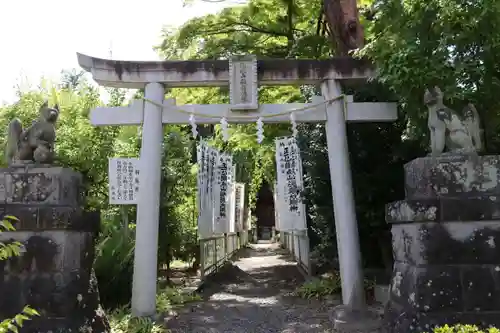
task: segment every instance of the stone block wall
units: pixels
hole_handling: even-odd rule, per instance
[[[42,315],[27,322],[20,332],[109,332],[108,324],[99,303],[97,283],[92,270],[95,240],[99,229],[100,217],[99,212],[85,212],[83,206],[81,176],[68,168],[20,166],[0,170],[0,217],[15,216],[19,221],[14,224],[16,231],[0,233],[0,242],[19,241],[22,245],[21,256],[0,262],[0,320],[13,317],[28,304]]]
[[[388,204],[386,208],[386,220],[392,227],[394,265],[385,319],[390,332],[430,332],[434,326],[457,323],[500,326],[500,156],[452,156],[427,157],[414,160],[405,165],[405,181],[406,199]]]

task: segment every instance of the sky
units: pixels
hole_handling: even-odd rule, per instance
[[[61,70],[75,68],[79,69],[76,56],[76,52],[98,57],[109,58],[111,48],[113,60],[159,60],[158,56],[151,48],[159,42],[162,25],[177,26],[194,17],[216,12],[232,3],[223,1],[212,3],[195,0],[194,4],[183,8],[183,0],[46,0],[17,0],[15,1],[3,1],[0,5],[0,103],[13,103],[16,99],[16,86],[25,87],[39,84],[41,77],[51,80],[58,80]]]

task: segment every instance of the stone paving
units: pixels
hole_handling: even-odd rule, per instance
[[[182,308],[176,310],[177,315],[166,322],[166,326],[171,332],[200,333],[261,333],[292,333],[296,332],[313,333],[333,332],[332,325],[328,317],[328,311],[337,304],[327,304],[314,300],[306,300],[288,295],[299,286],[304,280],[295,264],[277,244],[254,244],[252,248],[243,250],[238,259],[231,265],[226,265],[217,276],[207,282],[201,293],[203,302],[189,304]]]

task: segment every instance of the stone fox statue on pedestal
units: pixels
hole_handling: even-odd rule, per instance
[[[59,115],[59,108],[57,104],[52,108],[48,108],[48,102],[45,102],[40,109],[40,115],[38,119],[34,121],[31,126],[23,130],[21,121],[17,118],[14,119],[9,123],[6,150],[6,158],[9,165],[16,162],[32,163],[34,162],[47,164],[53,162],[54,158],[54,144],[56,136],[55,125]]]
[[[458,153],[467,153],[480,151],[482,149],[481,134],[478,112],[473,104],[469,104],[465,107],[463,119],[453,110],[443,104],[443,94],[439,88],[435,87],[432,91],[426,90],[424,97],[424,102],[428,109],[428,125],[430,132],[431,155],[438,155],[442,153],[445,147],[451,152]]]

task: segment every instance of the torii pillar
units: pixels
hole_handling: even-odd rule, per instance
[[[147,102],[144,106],[142,141],[140,159],[140,188],[138,197],[134,257],[134,263],[131,307],[134,316],[149,316],[156,313],[156,296],[158,237],[161,187],[161,164],[163,152],[162,145],[163,139],[162,108]],[[157,82],[145,84],[145,98],[152,100],[163,106],[164,90],[163,85]],[[155,283],[147,283],[147,281],[155,281]]]

